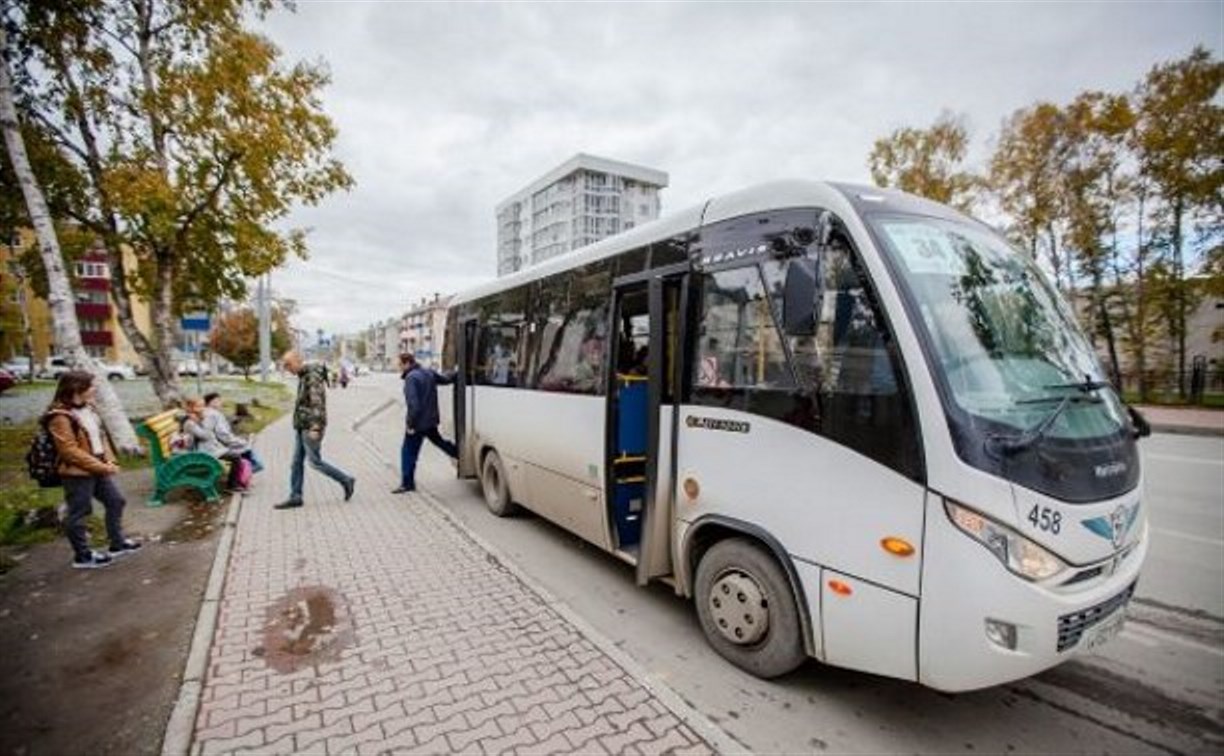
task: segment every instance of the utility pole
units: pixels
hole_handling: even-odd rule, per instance
[[[269,370],[271,358],[271,329],[269,305],[270,272],[260,277],[258,288],[259,345],[260,355],[260,380],[265,383],[269,381]]]

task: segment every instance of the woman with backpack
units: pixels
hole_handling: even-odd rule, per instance
[[[126,501],[112,478],[120,469],[111,450],[99,416],[93,406],[96,394],[93,375],[83,371],[68,371],[60,377],[53,400],[42,421],[55,446],[57,461],[56,469],[64,489],[67,508],[66,533],[74,554],[72,566],[78,569],[91,569],[109,565],[114,558],[137,552],[142,545],[125,537],[122,528],[122,516]],[[92,501],[95,497],[104,505],[109,549],[107,553],[91,550],[85,522],[92,512]]]

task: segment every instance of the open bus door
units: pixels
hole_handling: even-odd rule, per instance
[[[477,462],[472,432],[474,420],[475,374],[477,362],[477,320],[473,318],[461,322],[461,338],[458,351],[458,359],[453,396],[454,406],[455,443],[459,451],[457,470],[458,477],[463,478],[475,477],[477,473]]]
[[[613,368],[609,396],[610,416],[608,486],[618,551],[635,557],[639,585],[673,573],[672,536],[674,521],[676,410],[681,393],[688,273],[666,277],[659,275],[619,283],[615,291]]]

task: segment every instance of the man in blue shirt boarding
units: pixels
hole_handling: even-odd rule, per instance
[[[400,357],[401,376],[404,382],[403,391],[407,409],[405,434],[401,450],[401,484],[391,492],[397,494],[415,491],[415,469],[423,442],[426,438],[452,458],[458,456],[455,444],[441,437],[438,427],[440,421],[436,388],[438,384],[452,384],[453,378],[419,365],[413,353],[402,353]]]

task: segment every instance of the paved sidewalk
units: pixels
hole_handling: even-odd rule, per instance
[[[1138,405],[1137,408],[1152,426],[1154,432],[1178,433],[1196,435],[1211,435],[1224,436],[1224,410],[1199,408],[1144,405]]]
[[[258,445],[268,467],[243,501],[194,734],[192,752],[324,753],[457,752],[710,753],[711,747],[639,679],[454,524],[418,496],[390,496],[395,479],[381,459],[375,459],[349,429],[354,419],[384,401],[381,392],[361,386],[329,393],[331,416],[323,456],[359,478],[355,500],[344,504],[339,485],[308,469],[304,508],[277,512],[270,507],[285,497],[293,441],[286,420],[264,432]]]

